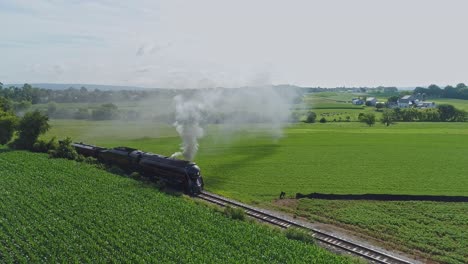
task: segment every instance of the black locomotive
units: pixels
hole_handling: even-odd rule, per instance
[[[185,191],[190,194],[196,194],[201,192],[204,186],[203,179],[200,173],[200,169],[195,163],[183,160],[175,159],[156,154],[144,152],[136,149],[125,147],[118,147],[110,149],[100,147],[81,143],[73,143],[72,145],[79,154],[96,158],[101,162],[110,165],[115,165],[127,171],[135,171],[150,178],[154,178],[168,182],[168,183],[183,186]]]

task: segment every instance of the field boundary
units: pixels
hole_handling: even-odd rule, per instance
[[[334,194],[314,193],[306,194],[296,193],[296,199],[307,198],[313,199],[334,200],[365,200],[388,201],[424,201],[447,202],[468,202],[468,196],[451,196],[429,195],[409,195],[387,194]]]

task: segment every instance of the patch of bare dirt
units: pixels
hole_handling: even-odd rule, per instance
[[[286,198],[284,199],[277,199],[273,201],[273,204],[278,206],[287,207],[292,209],[296,209],[299,203],[297,199],[290,199]]]

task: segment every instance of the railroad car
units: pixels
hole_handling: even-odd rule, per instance
[[[183,186],[185,191],[190,194],[195,194],[200,193],[203,189],[204,184],[200,169],[195,163],[188,161],[171,158],[156,154],[144,152],[136,149],[125,147],[118,147],[109,149],[82,143],[73,143],[72,145],[76,150],[80,154],[97,158],[101,162],[110,165],[115,165],[127,171],[136,171],[143,175],[165,181],[171,184]]]

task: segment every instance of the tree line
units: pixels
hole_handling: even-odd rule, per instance
[[[62,90],[56,90],[33,87],[29,84],[25,84],[21,87],[12,86],[6,87],[0,82],[0,97],[3,97],[14,102],[20,102],[25,101],[34,104],[54,102],[61,103],[104,103],[124,101],[137,101],[149,98],[150,97],[166,95],[171,96],[175,95],[176,91],[163,89],[131,90],[107,91],[97,89],[89,90],[85,87],[77,88],[72,87]]]
[[[401,108],[385,109],[382,113],[381,123],[382,123],[388,126],[398,121],[403,122],[464,122],[468,121],[468,116],[466,111],[456,108],[452,105],[448,104],[442,104],[434,108],[421,109],[413,108]],[[374,113],[359,113],[357,120],[371,126],[375,124],[377,120]],[[317,120],[317,114],[311,110],[306,116],[305,123],[315,123]],[[318,121],[321,123],[325,123],[328,121],[323,117]],[[350,120],[349,115],[345,121],[349,122]]]
[[[431,85],[426,88],[422,87],[418,87],[414,89],[414,94],[424,94],[428,97],[435,98],[446,98],[463,99],[468,100],[468,87],[463,83],[459,83],[454,87],[450,85],[445,86],[443,89],[440,87],[434,84]]]

